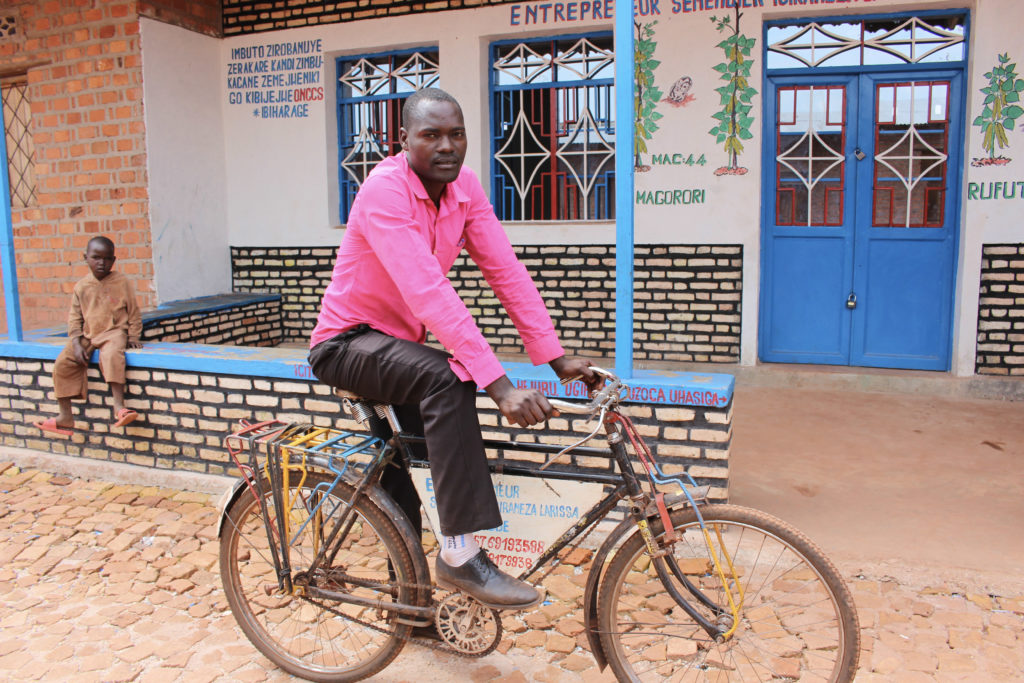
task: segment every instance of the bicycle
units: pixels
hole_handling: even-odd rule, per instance
[[[706,502],[708,489],[688,477],[666,476],[619,405],[627,394],[624,384],[609,371],[594,369],[605,377],[605,385],[586,404],[550,399],[558,412],[590,415],[597,423],[592,432],[570,446],[486,439],[486,447],[545,454],[545,464],[503,465],[504,472],[531,477],[597,482],[605,486],[605,496],[565,530],[519,578],[539,583],[623,501],[629,511],[593,555],[583,599],[586,638],[600,669],[610,666],[619,681],[822,680],[844,682],[853,679],[859,657],[859,624],[852,597],[835,567],[809,539],[782,521],[758,510]],[[342,402],[364,426],[372,413],[389,422],[395,435],[387,443],[371,435],[303,424],[247,423],[224,441],[242,476],[224,498],[220,529],[220,570],[227,600],[240,627],[255,647],[286,672],[314,681],[355,681],[380,672],[411,641],[469,656],[483,656],[497,647],[502,635],[501,614],[460,593],[447,593],[433,584],[419,534],[391,499],[377,485],[382,469],[395,459],[414,460],[409,446],[424,439],[403,432],[392,407],[347,394]],[[614,460],[617,473],[571,471],[556,464],[568,452]],[[442,644],[413,638],[413,628],[435,625]],[[604,427],[608,448],[584,446]],[[636,456],[635,467],[627,452],[627,441]]]

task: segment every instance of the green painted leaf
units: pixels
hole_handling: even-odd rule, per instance
[[[1007,103],[1011,103],[1020,101],[1020,94],[1016,92],[1007,93],[1005,99]]]
[[[745,140],[753,138],[753,134],[749,132],[749,131],[745,129],[741,129],[739,132],[739,137]]]
[[[1002,123],[1003,127],[1007,130],[1013,130],[1016,122],[1012,119],[1007,119]]]
[[[1013,105],[1006,108],[1003,113],[1006,118],[1015,119],[1020,117],[1024,113],[1024,109],[1017,105]]]
[[[972,125],[975,126],[983,126],[984,122],[983,117],[979,115],[980,116],[976,117]]]

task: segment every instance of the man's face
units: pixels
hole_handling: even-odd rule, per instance
[[[98,280],[102,280],[110,273],[116,259],[112,249],[108,246],[100,242],[93,242],[89,244],[85,253],[85,260],[93,275]]]
[[[420,102],[407,127],[400,128],[400,140],[410,166],[421,180],[432,199],[438,200],[446,184],[457,178],[466,154],[467,142],[464,121],[460,108],[454,103],[445,101],[425,100]]]

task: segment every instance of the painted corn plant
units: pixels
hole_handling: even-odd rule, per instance
[[[654,132],[659,129],[657,122],[663,116],[655,109],[663,94],[654,82],[654,70],[661,63],[654,58],[656,43],[653,38],[656,21],[645,24],[633,23],[637,33],[635,43],[635,87],[634,100],[635,118],[634,139],[635,169],[641,171],[649,170],[650,166],[644,166],[641,155],[648,152],[646,141],[651,139]]]
[[[1001,155],[996,158],[996,148],[1003,149],[1009,146],[1007,132],[1013,130],[1016,124],[1016,120],[1024,114],[1024,109],[1019,104],[1024,86],[1024,79],[1017,78],[1016,63],[1010,61],[1009,53],[998,55],[998,65],[984,75],[988,80],[988,85],[980,89],[985,96],[983,112],[973,120],[973,125],[982,128],[982,146],[988,154],[988,158],[971,160],[974,166],[998,165],[1008,163],[1010,159]]]
[[[725,14],[720,18],[712,16],[711,20],[719,33],[726,33],[727,37],[717,45],[725,54],[727,60],[712,67],[726,84],[714,90],[719,93],[721,109],[712,116],[718,122],[709,132],[724,149],[727,155],[727,164],[715,171],[715,175],[743,175],[748,169],[739,166],[738,159],[744,149],[742,141],[752,139],[751,127],[755,119],[750,115],[752,98],[758,92],[749,82],[753,60],[750,56],[757,39],[747,37],[740,33],[740,19],[742,15],[739,11],[738,4],[733,18]]]

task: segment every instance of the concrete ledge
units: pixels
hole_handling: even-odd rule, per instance
[[[51,473],[99,480],[121,484],[129,484],[170,488],[214,494],[224,493],[236,479],[226,476],[195,472],[160,469],[104,460],[79,457],[0,445],[0,461],[12,462],[22,469],[35,469]]]
[[[236,375],[250,378],[259,377],[271,379],[316,380],[306,360],[308,352],[303,348],[229,346],[162,342],[146,342],[142,349],[126,351],[129,369],[151,369]],[[630,402],[649,404],[703,407],[726,407],[731,400],[735,383],[733,376],[719,372],[681,372],[669,369],[655,370],[637,369],[630,378],[623,378],[630,389]],[[583,399],[581,382],[563,386],[547,365],[537,366],[520,362],[505,362],[504,366],[510,378],[517,386],[535,388],[552,397]],[[54,361],[66,342],[61,338],[40,339],[18,342],[0,338],[0,358],[21,358]]]

